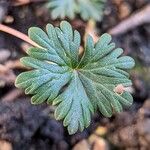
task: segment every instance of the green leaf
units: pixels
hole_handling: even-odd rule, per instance
[[[115,48],[115,44],[111,42],[111,36],[108,34],[103,34],[97,43],[94,43],[92,37],[88,36],[86,41],[84,53],[81,58],[79,57],[80,35],[78,31],[74,31],[69,23],[65,21],[61,21],[60,28],[48,24],[46,28],[47,32],[46,33],[39,28],[33,27],[29,29],[29,35],[32,40],[38,44],[41,48],[34,47],[29,49],[28,52],[29,57],[23,57],[21,61],[23,65],[32,69],[32,70],[21,73],[17,78],[15,85],[20,88],[24,89],[26,94],[32,94],[31,102],[34,104],[40,104],[46,102],[56,106],[55,115],[56,119],[63,120],[63,125],[68,127],[69,134],[73,134],[79,130],[83,131],[84,128],[88,127],[91,121],[91,115],[98,110],[106,117],[111,117],[114,112],[119,112],[123,110],[123,108],[131,105],[133,101],[131,94],[129,92],[125,91],[121,94],[114,92],[115,87],[120,84],[126,87],[132,84],[128,74],[125,70],[134,67],[134,60],[128,56],[121,56],[124,51],[120,48]]]
[[[75,0],[49,0],[49,1],[46,5],[46,7],[50,8],[51,9],[52,9],[51,15],[53,19],[59,18],[64,19],[66,17],[70,17],[68,18],[73,19],[75,17],[75,13],[76,5]]]
[[[84,20],[95,19],[93,20],[100,21],[102,19],[104,3],[107,1],[105,0],[49,0],[48,4],[47,2],[45,6],[51,10],[51,15],[53,19],[59,18],[64,19],[66,17],[71,18],[69,19],[74,19],[76,14],[80,14],[81,18]]]
[[[77,0],[78,6],[78,13],[82,16],[80,17],[84,20],[87,20],[91,18],[97,21],[100,21],[102,18],[103,12],[104,2],[106,2],[106,0]]]

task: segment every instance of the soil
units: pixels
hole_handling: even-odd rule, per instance
[[[100,149],[104,150],[108,149],[112,150],[114,149],[137,150],[139,149],[144,150],[148,150],[150,143],[150,65],[150,23],[143,23],[143,24],[132,29],[124,33],[113,36],[113,40],[116,43],[117,47],[121,47],[125,50],[125,54],[132,56],[136,61],[136,65],[134,69],[130,71],[131,77],[133,82],[132,93],[134,98],[134,102],[132,106],[124,110],[125,111],[110,118],[105,118],[100,114],[98,113],[93,116],[91,125],[81,133],[79,132],[70,136],[60,121],[56,121],[53,116],[54,108],[50,107],[45,104],[36,106],[30,104],[30,97],[26,96],[23,92],[15,88],[14,83],[15,77],[21,72],[27,69],[19,67],[9,68],[3,75],[0,71],[0,150],[4,150],[2,145],[11,145],[6,149],[21,150],[67,150],[71,149],[78,150],[82,150],[91,149],[96,150]],[[0,0],[0,22],[4,24],[20,31],[26,34],[29,27],[33,26],[37,26],[44,29],[47,23],[51,23],[55,25],[59,24],[60,20],[52,20],[50,16],[50,11],[44,8],[44,2],[36,2],[14,7],[12,0]],[[150,4],[149,0],[111,0],[106,3],[104,13],[104,17],[102,22],[96,22],[96,29],[99,35],[110,30],[112,28],[146,6]],[[1,32],[0,33],[0,64],[5,65],[9,62],[13,63],[21,57],[26,55],[25,50],[29,45],[14,36]],[[66,18],[72,24],[74,28],[80,31],[81,35],[84,35],[87,22],[83,21],[78,17],[72,21],[71,21]],[[1,144],[3,141],[7,144]]]

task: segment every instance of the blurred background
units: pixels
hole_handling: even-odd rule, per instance
[[[45,104],[36,106],[30,104],[30,96],[25,95],[23,91],[15,87],[14,84],[16,77],[19,73],[28,70],[20,64],[19,60],[21,57],[26,55],[26,51],[31,45],[17,38],[16,37],[4,32],[0,31],[0,150],[71,150],[69,149],[78,150],[149,150],[150,140],[150,0],[0,0],[0,30],[4,30],[2,24],[17,30],[27,35],[28,28],[32,26],[37,26],[44,29],[47,23],[50,23],[57,26],[64,19],[70,22],[75,30],[76,29],[81,33],[82,37],[86,37],[87,34],[91,34],[96,42],[100,35],[106,32],[111,34],[116,45],[123,48],[125,54],[134,58],[136,62],[136,66],[130,71],[131,78],[133,82],[133,86],[129,89],[134,97],[134,104],[129,108],[124,110],[124,112],[117,114],[110,118],[106,118],[97,112],[92,118],[92,122],[90,126],[82,132],[79,132],[70,136],[60,121],[56,121],[53,116],[54,108]],[[84,38],[82,38],[82,47],[84,44]]]

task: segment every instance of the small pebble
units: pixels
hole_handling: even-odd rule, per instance
[[[5,49],[0,49],[0,63],[2,63],[7,60],[10,56],[11,54],[9,50]]]

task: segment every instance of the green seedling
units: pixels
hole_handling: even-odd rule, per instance
[[[45,6],[51,10],[51,15],[53,19],[59,18],[61,19],[65,19],[63,18],[67,17],[71,19],[74,19],[77,14],[79,14],[83,20],[87,20],[92,19],[98,21],[100,21],[102,19],[103,13],[104,4],[106,0],[49,0],[49,2]]]
[[[22,73],[17,77],[15,85],[19,88],[25,89],[25,94],[31,94],[32,96],[31,100],[32,104],[39,104],[46,102],[51,105],[56,105],[55,114],[55,118],[58,120],[63,120],[63,125],[68,127],[69,134],[75,134],[78,130],[82,131],[90,125],[92,114],[97,111],[101,112],[105,117],[111,117],[115,113],[121,112],[124,106],[126,107],[131,105],[133,101],[131,94],[125,90],[118,94],[115,89],[119,85],[126,87],[131,86],[132,82],[129,78],[129,74],[125,70],[133,67],[135,63],[131,57],[127,56],[121,56],[124,51],[120,48],[115,48],[115,43],[111,43],[111,36],[106,33],[102,35],[98,41],[94,44],[92,37],[89,35],[86,40],[83,55],[79,55],[79,51],[81,38],[79,32],[72,29],[72,27],[67,21],[62,21],[59,27],[55,27],[49,23],[46,27],[46,33],[41,29],[37,27],[31,27],[29,30],[29,37],[40,46],[38,47],[32,47],[27,52],[29,56],[21,58],[22,65],[33,69]]]

